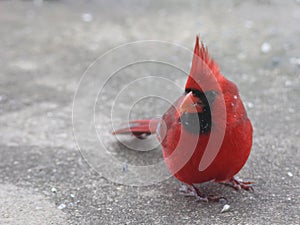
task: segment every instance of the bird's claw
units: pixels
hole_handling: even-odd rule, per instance
[[[236,190],[240,190],[243,189],[247,191],[254,191],[253,187],[251,186],[255,183],[253,182],[246,182],[239,179],[237,179],[233,177],[234,178],[232,178],[225,182],[223,182],[224,184],[230,186]]]
[[[178,190],[185,196],[189,197],[191,196],[196,197],[196,201],[199,202],[227,202],[227,200],[225,197],[218,195],[206,195],[200,192],[198,188],[193,185],[190,186],[182,185],[180,189]]]
[[[185,196],[187,197],[196,196],[197,198],[197,195],[194,190],[190,187],[186,185],[182,185],[179,189],[180,193]]]

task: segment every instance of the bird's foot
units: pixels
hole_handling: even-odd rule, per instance
[[[180,193],[185,196],[187,197],[191,197],[192,195],[192,197],[196,196],[196,192],[195,194],[194,188],[193,190],[190,186],[184,184],[183,183],[179,189]]]
[[[246,182],[239,179],[237,179],[233,177],[234,178],[229,179],[228,181],[222,182],[224,184],[230,186],[236,190],[244,189],[245,190],[250,191],[254,191],[253,187],[251,186],[255,183],[253,182]]]
[[[227,200],[225,197],[217,195],[206,195],[200,192],[200,191],[196,186],[192,185],[190,186],[182,185],[180,189],[179,188],[180,192],[184,194],[184,196],[191,196],[196,197],[196,201],[207,202],[227,202]]]

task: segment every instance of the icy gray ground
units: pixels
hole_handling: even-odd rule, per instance
[[[166,1],[153,3],[149,1],[86,1],[42,1],[0,1],[0,8],[0,151],[0,224],[299,224],[300,220],[300,170],[299,140],[300,102],[299,80],[300,72],[300,1],[252,1],[241,3],[237,1]],[[253,149],[248,162],[239,175],[242,179],[255,181],[255,192],[235,191],[227,187],[212,183],[198,185],[207,194],[216,193],[227,197],[231,207],[228,212],[222,213],[223,203],[201,203],[179,194],[180,183],[173,178],[151,186],[133,187],[112,183],[97,174],[82,158],[74,143],[71,118],[73,97],[81,76],[89,64],[109,49],[128,42],[145,39],[153,39],[179,43],[193,49],[195,34],[200,34],[224,74],[238,84],[249,115],[255,128]],[[119,157],[141,164],[161,159],[161,152],[145,153],[128,151],[123,147]],[[146,105],[140,112],[140,116],[149,108],[155,113],[154,105]]]

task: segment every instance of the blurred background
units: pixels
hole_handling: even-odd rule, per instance
[[[300,130],[299,126],[300,94],[299,87],[300,65],[300,0],[281,1],[277,0],[235,1],[139,1],[53,0],[15,1],[1,0],[0,5],[0,190],[0,224],[299,224],[300,190],[299,165]],[[73,98],[81,77],[91,63],[100,56],[115,47],[130,42],[144,40],[159,40],[182,45],[192,51],[198,33],[225,75],[238,85],[246,107],[255,129],[253,149],[249,160],[239,175],[242,179],[255,181],[255,193],[238,192],[214,183],[203,184],[198,187],[206,193],[217,193],[227,197],[231,206],[229,212],[221,213],[222,203],[200,203],[179,194],[180,183],[173,178],[154,185],[143,187],[133,187],[113,183],[93,170],[82,157],[75,144],[72,129],[72,108]],[[152,154],[139,152],[133,153],[122,146],[118,152],[129,160],[137,161],[141,159],[149,164],[162,156],[159,150]],[[136,115],[141,116],[150,111],[136,107]],[[151,113],[157,114],[154,104],[150,102]],[[137,77],[142,69],[130,71]],[[116,63],[112,57],[111,64]]]

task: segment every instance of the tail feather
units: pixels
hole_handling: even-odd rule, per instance
[[[147,136],[156,133],[156,131],[158,124],[160,120],[158,119],[153,119],[151,120],[137,120],[131,121],[129,122],[129,126],[124,128],[119,129],[112,132],[113,135],[122,134],[132,134],[137,137],[140,138],[144,138],[142,137]]]

